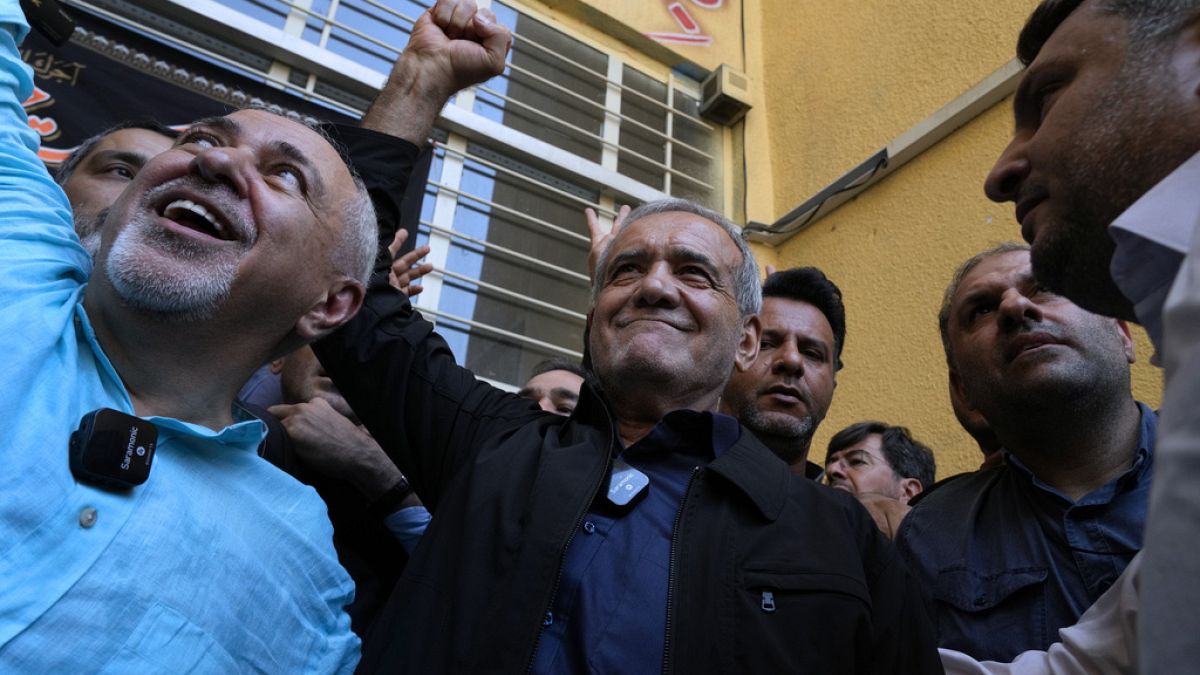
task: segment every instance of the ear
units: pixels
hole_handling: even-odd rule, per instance
[[[744,319],[741,337],[738,344],[734,367],[743,372],[749,369],[755,362],[760,348],[762,327],[758,315],[751,315]]]
[[[1172,68],[1188,96],[1194,99],[1200,99],[1200,21],[1193,19],[1187,27],[1180,32],[1174,51],[1171,56]]]
[[[365,296],[364,288],[360,282],[347,278],[341,278],[330,285],[326,292],[297,322],[294,333],[306,343],[313,341],[328,333],[354,316],[361,307]]]
[[[1129,326],[1125,320],[1116,320],[1117,328],[1121,335],[1122,340],[1127,361],[1132,365],[1136,360],[1135,347]]]
[[[923,490],[921,484],[917,479],[911,478],[905,478],[900,480],[899,487],[900,501],[906,504],[913,498]]]
[[[955,369],[949,370],[949,391],[952,403],[969,412],[978,413],[978,409],[971,403],[970,399],[967,395],[963,384],[962,379]]]

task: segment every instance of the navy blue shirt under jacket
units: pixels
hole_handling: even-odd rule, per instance
[[[650,479],[645,496],[623,508],[609,501],[607,490],[601,490],[568,545],[552,607],[544,618],[544,629],[537,646],[532,672],[541,674],[562,673],[659,673],[662,669],[665,634],[671,547],[676,519],[694,474],[738,441],[741,431],[737,420],[723,414],[682,410],[668,413],[649,434],[624,451],[619,459]]]
[[[1070,625],[1110,587],[1141,547],[1152,473],[1157,415],[1140,402],[1141,419],[1138,446],[1131,467],[1119,476],[1076,501],[1037,479],[1020,461],[1007,452],[1003,464],[945,481],[919,500],[903,522],[895,540],[903,558],[933,599],[939,646],[964,652],[977,659],[1008,662],[1025,650],[1044,650],[1058,639],[1058,629]]]

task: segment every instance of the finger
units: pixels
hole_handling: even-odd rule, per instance
[[[512,43],[512,34],[508,27],[497,21],[495,15],[488,9],[482,9],[474,14],[472,26],[474,34],[486,51],[488,61],[491,67],[493,74],[497,75],[503,72],[505,66],[506,58]]]
[[[622,205],[619,209],[617,214],[614,220],[613,231],[620,227],[620,226],[632,210],[629,205]]]
[[[394,261],[391,267],[391,273],[401,284],[406,284],[432,271],[433,266],[429,263],[425,263],[420,265],[415,264],[416,260],[423,256],[423,252],[418,250],[404,255]]]
[[[451,16],[449,23],[443,26],[447,36],[453,39],[458,39],[464,37],[473,27],[474,22],[473,18],[476,12],[476,7],[474,2],[470,0],[462,0],[456,4]]]
[[[775,266],[769,264],[765,266],[765,273],[768,278],[777,272]]]
[[[431,263],[424,263],[410,269],[411,276],[411,280],[415,280],[420,278],[433,271],[434,267]]]
[[[418,284],[409,284],[404,289],[409,298],[416,296],[423,292],[424,289],[422,285]]]
[[[444,29],[450,22],[459,0],[439,0],[429,11],[432,21],[440,28]]]
[[[283,404],[277,404],[269,407],[268,412],[282,421],[296,412],[297,405]]]
[[[428,245],[418,247],[394,260],[392,268],[398,274],[411,268],[421,259],[428,255],[431,249]]]
[[[594,244],[599,237],[603,236],[602,226],[599,221],[596,211],[590,207],[585,207],[585,216],[588,228],[590,240]]]
[[[394,260],[397,254],[404,244],[408,237],[408,231],[404,229],[399,229],[395,235],[391,243],[388,247],[389,254]]]

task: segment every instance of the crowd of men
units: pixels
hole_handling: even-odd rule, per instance
[[[813,266],[761,273],[738,227],[719,212],[676,198],[621,211],[610,231],[590,211],[592,294],[582,364],[556,359],[538,365],[516,394],[476,379],[414,306],[427,247],[401,254],[407,182],[440,109],[455,92],[502,72],[511,33],[471,0],[440,0],[417,20],[408,46],[358,127],[304,125],[259,109],[241,110],[176,131],[151,123],[125,123],[89,139],[50,178],[20,104],[33,84],[17,48],[28,27],[16,0],[0,1],[0,284],[10,302],[1,324],[10,378],[0,418],[10,485],[0,497],[0,672],[431,672],[1184,673],[1200,668],[1200,578],[1197,417],[1185,412],[1200,399],[1200,275],[1191,236],[1200,212],[1200,1],[1043,0],[1019,36],[1018,57],[1028,66],[1014,100],[1015,134],[985,182],[989,198],[1014,202],[1024,244],[1005,243],[971,256],[948,281],[938,316],[954,413],[987,458],[980,470],[935,482],[934,454],[904,427],[867,419],[834,433],[821,466],[810,459],[812,438],[832,405],[848,331],[839,287]],[[1132,321],[1146,326],[1167,376],[1160,413],[1131,396]]]

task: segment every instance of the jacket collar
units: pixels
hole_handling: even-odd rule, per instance
[[[788,485],[791,475],[789,467],[743,426],[741,436],[735,444],[709,464],[707,468],[727,479],[750,499],[765,518],[773,522],[780,517],[786,504]],[[585,424],[606,430],[616,438],[616,422],[611,412],[612,408],[604,392],[590,382],[585,382],[581,389],[579,401],[573,416]]]
[[[727,479],[748,497],[767,520],[776,521],[781,515],[787,502],[788,484],[792,477],[788,466],[764,445],[744,426],[742,436],[733,447],[709,464],[708,468]]]

